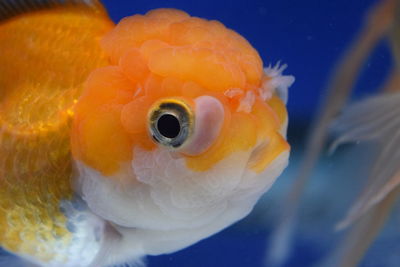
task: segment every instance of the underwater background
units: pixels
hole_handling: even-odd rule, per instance
[[[186,249],[170,255],[149,257],[147,261],[149,267],[162,267],[267,266],[266,260],[271,234],[275,226],[279,210],[283,207],[284,196],[293,180],[299,161],[304,151],[304,141],[321,99],[324,95],[327,82],[338,60],[362,26],[366,12],[379,1],[371,0],[346,0],[324,1],[317,0],[241,1],[237,0],[225,1],[214,1],[210,0],[194,1],[181,0],[171,1],[139,1],[105,0],[103,2],[115,22],[126,16],[138,13],[142,14],[153,8],[170,7],[181,9],[194,16],[218,20],[245,37],[259,52],[266,66],[280,61],[289,65],[284,73],[296,76],[295,84],[289,89],[289,125],[288,138],[293,150],[289,166],[270,191],[265,194],[252,213],[246,218],[221,232]],[[357,194],[363,177],[362,168],[356,168],[368,163],[368,153],[369,147],[346,146],[337,150],[333,155],[323,154],[302,199],[294,231],[294,240],[287,261],[279,266],[323,266],[323,260],[334,248],[342,233],[334,231],[334,227],[344,216]],[[353,98],[358,99],[374,94],[385,79],[392,64],[392,58],[387,44],[383,41],[374,51],[365,65],[357,82]],[[391,219],[362,262],[360,266],[400,266],[399,244],[400,236],[395,228],[400,222],[399,216]]]

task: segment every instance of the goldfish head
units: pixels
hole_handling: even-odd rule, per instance
[[[218,231],[249,213],[257,200],[271,185],[287,165],[289,146],[285,140],[287,120],[285,105],[276,92],[277,88],[287,88],[293,81],[292,77],[282,76],[280,68],[267,68],[264,72],[262,61],[255,49],[241,36],[216,21],[209,21],[193,17],[181,11],[169,9],[158,9],[143,15],[137,15],[123,19],[101,42],[102,47],[109,58],[110,66],[95,70],[88,78],[82,95],[76,105],[72,130],[72,151],[79,171],[77,189],[96,214],[118,226],[153,231],[179,231],[179,238],[175,236],[175,243],[169,240],[168,247],[147,248],[149,254],[165,253],[185,246]]]

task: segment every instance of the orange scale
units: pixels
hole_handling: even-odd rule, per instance
[[[192,44],[191,45],[193,49],[194,50],[198,49],[202,49],[217,50],[215,49],[214,48],[214,44],[215,46],[214,42],[212,42],[209,40],[201,40],[197,42]]]
[[[126,104],[133,100],[133,91],[119,90],[118,89],[115,93],[115,97],[112,99],[110,99],[110,103],[113,104]]]
[[[229,58],[239,66],[239,67],[243,72],[246,79],[247,83],[259,85],[260,83],[261,78],[263,74],[262,61],[259,60],[246,54],[241,50],[233,48],[229,48],[224,50],[224,55]]]
[[[100,68],[92,72],[85,84],[83,93],[75,107],[75,111],[79,113],[85,113],[84,111],[80,112],[80,110],[89,110],[94,107],[108,103],[120,103],[122,104],[131,101],[133,95],[137,89],[135,84],[128,80],[122,72],[119,67],[111,66]]]
[[[188,23],[188,27],[190,31],[195,28],[201,28],[208,32],[207,38],[209,41],[213,41],[225,36],[227,29],[223,24],[215,20],[207,20],[196,17],[192,17]]]
[[[286,107],[282,100],[276,95],[273,95],[273,97],[267,101],[267,104],[272,108],[270,109],[274,110],[274,114],[276,114],[278,120],[281,126],[285,121],[286,121],[288,116]]]
[[[166,89],[162,87],[163,81],[163,77],[154,74],[150,74],[144,84],[144,88],[145,96],[147,96],[153,99],[156,99],[167,96],[169,94],[163,89]]]
[[[258,132],[264,135],[267,135],[272,132],[278,130],[280,126],[280,122],[279,119],[273,109],[266,103],[259,98],[257,98],[253,106],[251,113],[253,115],[257,118],[257,122],[259,130]]]
[[[181,90],[180,92],[183,96],[188,97],[193,99],[200,96],[205,94],[206,92],[206,90],[202,87],[197,84],[197,83],[189,81],[190,82],[185,82],[181,88]]]
[[[140,43],[141,45],[144,41],[153,39],[162,40],[167,42],[169,36],[168,32],[169,26],[172,22],[167,19],[161,18],[150,18],[146,16],[147,20],[145,21],[145,25],[144,29],[140,34],[142,35],[137,36],[139,45]]]
[[[139,49],[135,48],[131,48],[130,50],[126,52],[127,53],[123,55],[120,60],[119,65],[124,73],[127,77],[129,79],[133,82],[143,82],[149,74],[149,70],[147,65],[147,61],[142,55]]]
[[[167,20],[171,22],[176,22],[181,21],[190,17],[186,12],[180,10],[174,9],[165,8],[162,8],[158,9],[152,10],[146,13],[146,17],[151,18],[159,19],[163,19]]]
[[[190,25],[187,20],[182,22],[171,24],[169,30],[169,35],[171,44],[180,45],[180,46],[197,43],[203,41],[209,40],[212,36],[210,32],[206,27],[201,27],[197,25]]]
[[[220,22],[216,20],[209,20],[208,23],[207,27],[209,27],[212,32],[217,36],[221,36],[226,35],[226,33],[228,30],[223,23]]]
[[[237,45],[235,34],[236,36],[236,32],[232,31],[232,32],[227,31],[224,35],[219,38],[219,41],[224,40],[225,40],[225,45],[227,49],[235,51],[240,51],[243,53],[244,51],[242,50],[245,50]]]
[[[142,55],[146,61],[147,62],[153,53],[158,50],[171,47],[168,43],[158,40],[148,40],[143,43],[140,48],[140,53],[141,51]]]
[[[164,79],[161,86],[163,92],[164,92],[169,96],[181,96],[182,94],[182,89],[184,85],[184,82],[178,79],[170,77],[168,77]]]
[[[229,29],[227,29],[226,34],[226,38],[230,40],[230,45],[236,49],[240,50],[243,54],[247,54],[252,56],[255,57],[259,57],[257,52],[245,38],[233,30]]]
[[[214,38],[216,39],[201,41],[192,45],[194,49],[208,49],[212,50],[215,54],[219,55],[223,55],[226,61],[237,63],[236,60],[237,55],[241,53],[241,51],[228,48],[226,43],[230,41],[225,39],[220,39]]]
[[[147,116],[150,107],[154,100],[146,96],[144,97],[140,97],[131,102],[124,106],[121,112],[121,118],[120,118],[122,125],[127,132],[131,134],[136,134],[145,132],[147,128]]]
[[[261,58],[258,53],[250,44],[247,40],[240,36],[235,32],[231,31],[229,38],[230,42],[227,41],[226,44],[230,50],[235,51],[234,55],[233,55],[237,62],[242,66],[244,66],[244,71],[247,65],[253,69],[252,65],[254,65],[254,69],[255,69],[257,74],[262,73],[262,69],[263,63]],[[256,76],[259,78],[261,76]]]
[[[149,58],[149,67],[152,72],[164,77],[174,77],[183,80],[187,80],[196,82],[201,86],[209,90],[218,91],[223,91],[229,88],[242,88],[245,84],[244,74],[237,65],[226,62],[226,60],[223,56],[219,55],[208,49],[197,49],[195,50],[189,47],[183,47],[179,48],[167,48],[155,51]]]
[[[115,64],[119,62],[120,57],[126,53],[130,48],[138,46],[138,42],[137,38],[134,33],[140,34],[143,30],[144,24],[146,20],[144,16],[140,15],[135,15],[133,16],[124,18],[116,25],[114,29],[105,35],[101,41],[101,45],[104,51],[110,56],[111,62]]]
[[[156,143],[152,140],[151,136],[147,133],[144,134],[142,133],[138,134],[130,134],[130,139],[131,139],[133,143],[133,147],[136,145],[143,149],[148,150],[148,151],[153,150],[158,147],[157,146]]]
[[[179,46],[183,45],[187,45],[186,39],[182,37],[185,36],[189,30],[187,26],[186,26],[184,22],[175,22],[177,23],[172,23],[169,27],[169,43],[172,45],[179,45]]]
[[[166,40],[168,39],[168,29],[170,21],[163,19],[151,19],[146,16],[138,15],[133,16],[122,19],[118,25],[102,39],[101,43],[102,47],[111,58],[111,60],[114,64],[118,62],[123,55],[129,50],[134,47],[138,48],[146,41],[151,39]]]
[[[132,142],[120,123],[119,117],[120,115],[118,109],[106,109],[105,108],[92,110],[91,114],[86,114],[79,120],[74,120],[75,128],[75,133],[72,134],[72,149],[75,157],[83,161],[88,165],[100,171],[105,175],[108,176],[117,172],[120,168],[122,163],[132,160]],[[112,146],[108,145],[112,143]]]
[[[261,84],[261,78],[263,74],[262,61],[254,60],[249,60],[245,59],[242,57],[238,62],[246,77],[248,83],[253,84],[251,85],[256,85],[260,86]]]
[[[191,17],[181,22],[185,28],[186,27],[189,31],[190,30],[196,27],[209,28],[208,24],[210,23],[207,20],[196,17]]]

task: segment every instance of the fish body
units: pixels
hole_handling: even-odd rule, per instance
[[[42,9],[5,19],[0,26],[0,89],[0,162],[1,167],[0,174],[1,191],[0,204],[0,243],[3,248],[37,263],[51,262],[58,263],[66,262],[71,266],[89,264],[92,256],[86,251],[85,247],[71,246],[76,238],[68,228],[68,220],[62,207],[63,203],[73,199],[74,191],[71,184],[73,174],[69,140],[74,103],[83,90],[83,82],[93,69],[107,64],[107,59],[98,44],[98,40],[113,27],[113,23],[107,18],[105,12],[96,11],[88,6],[55,7],[50,10]],[[72,205],[66,204],[71,214],[74,209]],[[81,257],[70,257],[73,253]],[[76,253],[82,248],[82,253]]]
[[[140,260],[143,256],[170,253],[188,246],[217,232],[247,215],[261,195],[267,191],[286,166],[290,148],[286,140],[287,115],[284,103],[280,97],[294,81],[293,77],[281,75],[285,67],[263,68],[262,60],[252,46],[241,36],[216,21],[207,21],[173,9],[160,9],[125,18],[116,25],[110,20],[102,6],[96,1],[74,2],[33,1],[34,11],[27,12],[28,6],[4,0],[0,28],[0,206],[0,245],[6,250],[40,266],[105,266]],[[23,12],[7,17],[6,8]]]

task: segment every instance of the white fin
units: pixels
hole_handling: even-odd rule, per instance
[[[341,222],[338,226],[340,228],[346,227],[364,214],[375,205],[381,201],[393,190],[400,184],[400,93],[394,93],[373,97],[351,106],[343,112],[343,113],[333,125],[333,129],[341,134],[332,147],[334,147],[345,142],[358,142],[366,140],[374,140],[380,143],[380,149],[365,186],[363,192],[349,212],[345,220]]]
[[[379,139],[393,132],[400,121],[396,120],[396,119],[400,113],[400,93],[372,97],[352,105],[343,111],[339,118],[333,123],[332,128],[335,132],[341,133],[340,137],[335,141],[331,148],[332,151],[340,144],[347,142],[357,142],[367,140]]]
[[[94,260],[89,267],[145,267],[146,265],[144,258],[145,257],[143,252],[141,252],[138,244],[140,240],[133,240],[124,238],[119,231],[114,228],[111,224],[107,224],[105,228],[104,235],[103,245],[100,252]]]
[[[288,88],[293,84],[295,80],[294,76],[288,75],[282,75],[283,71],[287,68],[286,64],[281,65],[279,61],[274,67],[270,65],[264,69],[266,75],[271,78],[262,86],[260,94],[265,100],[271,97],[274,92],[279,96],[286,106],[288,99]]]
[[[343,267],[351,267],[358,266],[360,260],[376,237],[385,223],[400,192],[400,188],[394,191],[385,196],[383,200],[369,209],[363,217],[352,226],[334,253],[325,261],[318,265],[324,267],[334,267],[338,266]]]

